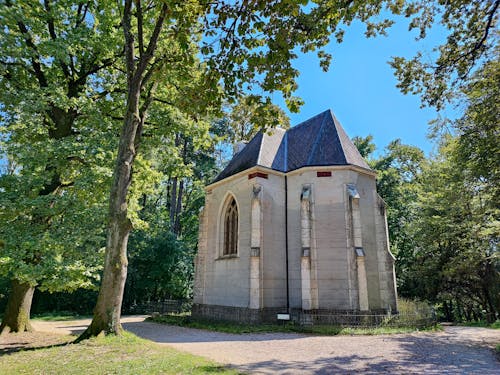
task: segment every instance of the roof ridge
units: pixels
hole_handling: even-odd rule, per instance
[[[262,132],[262,138],[259,146],[259,150],[258,152],[256,164],[259,165],[260,163],[261,155],[264,141],[264,137],[265,135],[261,128],[257,133]]]
[[[284,144],[284,158],[283,156],[284,161],[283,168],[284,172],[287,172],[288,170],[288,132],[289,128],[285,133],[283,137],[282,141]]]
[[[347,134],[345,130],[340,123],[331,109],[330,110],[335,127],[339,138],[340,147],[342,148],[342,152],[344,156],[346,164],[355,165],[365,168],[371,169],[370,168],[364,157],[360,153],[358,149],[354,144],[351,139]],[[352,156],[348,150],[346,150],[346,146],[352,146],[356,153],[359,155],[361,162],[353,161],[351,160]],[[342,134],[351,145],[345,145],[341,136]]]
[[[338,127],[339,123],[335,115],[331,109],[329,109],[334,126],[336,131],[340,146],[342,150],[342,154],[344,158],[346,163],[349,164],[347,158],[346,151],[343,144],[342,139],[339,133],[339,129]]]
[[[300,127],[301,127],[307,123],[311,122],[316,118],[322,115],[324,115],[324,113],[329,111],[330,110],[326,110],[322,112],[306,120],[305,120],[294,126],[293,126],[286,130],[287,134],[290,131],[294,130]]]
[[[317,135],[315,140],[314,140],[312,148],[310,152],[307,160],[307,164],[311,164],[312,161],[319,143],[322,138],[325,126],[325,118],[326,120],[325,112],[322,113],[323,116],[320,128]]]

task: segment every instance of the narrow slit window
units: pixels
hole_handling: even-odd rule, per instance
[[[228,255],[237,254],[238,232],[238,211],[236,202],[234,198],[232,198],[229,204],[225,213],[224,228],[224,240],[223,255]]]

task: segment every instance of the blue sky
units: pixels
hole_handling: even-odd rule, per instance
[[[332,65],[326,74],[320,68],[315,54],[302,55],[293,64],[301,73],[298,82],[299,87],[296,94],[305,101],[299,114],[289,114],[293,126],[327,109],[331,109],[350,137],[373,135],[378,154],[392,140],[400,138],[403,143],[418,146],[428,154],[433,148],[433,142],[427,138],[429,121],[437,117],[437,113],[434,109],[420,108],[420,97],[411,95],[403,95],[396,87],[397,81],[388,62],[392,56],[412,57],[419,49],[431,54],[433,48],[444,39],[445,33],[434,30],[422,41],[415,41],[415,32],[408,32],[406,20],[401,18],[388,32],[388,37],[381,36],[368,39],[364,36],[365,27],[360,23],[355,23],[346,29],[345,38],[343,44],[330,43],[327,51],[333,55]],[[286,108],[283,99],[274,93],[273,101],[281,107]],[[454,116],[452,109],[442,113],[447,116]]]

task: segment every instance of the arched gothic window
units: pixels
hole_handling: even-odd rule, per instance
[[[228,255],[237,254],[238,232],[238,210],[236,202],[234,198],[231,198],[224,215],[224,236],[223,251],[223,255]]]

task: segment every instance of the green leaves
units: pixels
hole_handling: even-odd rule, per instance
[[[0,21],[5,31],[0,36],[0,101],[3,115],[0,125],[0,153],[7,156],[15,167],[0,174],[0,236],[6,243],[0,251],[0,274],[6,277],[24,281],[50,291],[67,290],[92,286],[99,274],[104,236],[106,197],[108,189],[113,152],[116,142],[116,124],[109,115],[114,111],[113,102],[116,97],[112,89],[118,78],[111,83],[104,81],[110,77],[116,78],[111,67],[121,52],[117,42],[119,33],[116,27],[118,23],[108,3],[76,3],[72,1],[46,2],[20,1],[7,1],[0,8]]]
[[[288,108],[293,112],[297,112],[302,104],[300,99],[292,95],[297,88],[296,77],[300,74],[293,66],[293,61],[297,56],[298,51],[305,52],[317,51],[320,66],[326,71],[331,63],[331,56],[325,49],[333,34],[339,43],[343,38],[343,31],[339,26],[349,25],[353,20],[358,19],[367,23],[369,35],[381,34],[392,23],[387,20],[370,22],[382,11],[383,1],[358,1],[345,3],[334,1],[322,0],[320,1],[265,1],[247,2],[243,1],[211,3],[205,13],[203,33],[206,37],[202,51],[214,81],[223,84],[225,99],[230,101],[238,97],[245,91],[258,92],[262,90],[263,102],[273,91],[279,91],[283,94]]]
[[[398,14],[401,9],[410,22],[409,30],[418,29],[420,38],[425,38],[428,30],[434,27],[442,27],[447,34],[444,42],[435,48],[433,55],[429,58],[429,51],[425,54],[419,53],[411,59],[396,57],[390,63],[399,82],[397,86],[405,93],[420,94],[422,98],[422,105],[434,106],[439,110],[456,97],[460,89],[464,87],[474,71],[484,64],[495,60],[498,52],[497,48],[499,35],[496,28],[498,22],[500,1],[467,1],[449,2],[433,1],[429,2],[419,1],[407,1],[403,11],[400,6],[395,8]]]
[[[499,186],[500,170],[498,166],[498,145],[500,109],[498,103],[499,88],[498,83],[499,63],[491,61],[475,73],[464,92],[466,100],[465,112],[461,118],[448,124],[455,130],[456,136],[446,135],[440,139],[440,149],[436,156],[422,165],[413,187],[414,197],[408,211],[413,213],[413,220],[406,226],[413,246],[398,255],[398,267],[404,266],[399,274],[402,294],[417,296],[442,304],[448,319],[468,320],[482,318],[493,319],[498,310],[499,303],[500,267],[498,251],[500,232],[498,203],[500,195]]]

